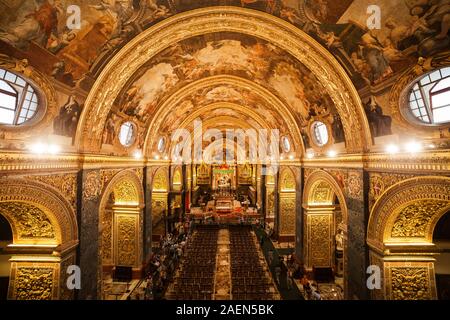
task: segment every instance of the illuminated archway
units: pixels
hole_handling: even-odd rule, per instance
[[[122,266],[131,267],[135,275],[139,274],[142,262],[143,224],[144,193],[142,183],[136,173],[130,170],[125,170],[116,174],[107,185],[103,192],[99,208],[99,237],[101,241],[99,248],[99,263],[102,280],[105,280],[112,272],[115,266]],[[106,296],[108,289],[103,283],[99,290],[99,296]]]
[[[391,299],[395,300],[402,299],[436,299],[436,293],[433,251],[433,231],[438,221],[450,208],[450,178],[435,176],[423,176],[404,180],[385,190],[375,203],[371,211],[368,226],[367,242],[370,248],[370,256],[371,264],[380,266],[383,286],[380,290],[374,290],[372,297],[378,299]]]
[[[346,292],[347,254],[347,234],[348,214],[347,207],[342,187],[334,177],[326,171],[320,170],[315,170],[308,177],[305,183],[303,194],[303,205],[304,209],[303,226],[304,237],[303,246],[303,251],[305,268],[310,270],[314,267],[320,267],[333,268],[336,276],[344,278],[344,292]]]
[[[78,229],[74,210],[67,200],[54,188],[43,183],[22,179],[4,179],[0,186],[0,214],[6,218],[11,226],[13,237],[13,243],[8,246],[14,253],[11,259],[11,275],[9,281],[9,287],[8,298],[21,300],[38,299],[73,299],[73,292],[67,289],[65,282],[67,275],[65,271],[68,265],[75,264],[75,249],[78,243]],[[35,291],[26,289],[30,284],[36,287]]]

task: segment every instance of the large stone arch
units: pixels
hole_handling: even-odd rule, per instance
[[[200,79],[183,87],[169,97],[160,107],[157,111],[150,124],[147,133],[145,148],[145,154],[149,154],[151,146],[154,146],[157,138],[154,133],[159,131],[166,118],[173,110],[172,106],[177,105],[188,97],[193,93],[205,88],[217,85],[229,85],[235,88],[248,88],[268,105],[272,106],[280,118],[284,120],[284,125],[288,130],[293,139],[294,145],[298,145],[300,150],[304,151],[303,142],[301,138],[301,131],[289,107],[279,98],[272,93],[267,89],[256,83],[236,76],[226,75],[217,75]],[[205,107],[201,107],[193,111],[181,124],[179,128],[187,128],[195,118],[200,116],[204,110],[210,106],[221,105],[225,107],[237,109],[244,112],[254,119],[263,124],[266,129],[271,127],[266,120],[260,117],[247,106],[236,106],[235,104],[227,102],[219,102]]]
[[[104,274],[109,275],[113,270],[114,266],[118,265],[131,267],[135,275],[139,275],[142,262],[143,224],[144,192],[142,182],[138,175],[132,170],[123,170],[116,174],[107,184],[102,193],[99,209],[99,236],[100,240],[99,253],[99,272],[101,273],[99,279],[105,280]],[[99,296],[108,291],[108,287],[102,282],[99,286]]]
[[[426,246],[432,243],[433,231],[436,224],[442,215],[450,209],[450,177],[428,176],[422,176],[405,180],[398,183],[385,190],[375,203],[371,211],[368,224],[367,244],[375,250],[383,251],[389,244],[394,245],[413,243],[416,245],[422,245]]]
[[[78,240],[78,232],[76,216],[71,206],[65,198],[55,189],[42,183],[23,179],[7,179],[2,181],[0,188],[0,208],[9,206],[7,204],[15,205],[17,210],[24,206],[31,210],[36,210],[36,215],[43,215],[29,220],[37,223],[43,219],[47,219],[51,224],[54,229],[54,237],[50,242],[65,248],[76,244]],[[16,220],[16,215],[9,213],[5,213],[5,216],[11,224],[13,228],[13,232],[14,242],[20,244],[32,244],[37,242],[31,240],[21,239],[20,233],[21,225],[20,221]],[[45,240],[41,239],[37,243],[45,243]]]
[[[198,35],[217,32],[235,32],[254,36],[270,42],[291,54],[313,72],[331,97],[342,119],[348,150],[353,152],[362,151],[372,144],[370,132],[367,120],[357,92],[345,71],[328,51],[304,32],[283,20],[261,12],[242,8],[230,7],[209,7],[178,14],[153,26],[136,37],[118,52],[103,70],[94,85],[87,99],[78,126],[76,141],[80,151],[97,150],[101,148],[101,139],[107,116],[116,98],[129,79],[144,63],[171,44]]]
[[[347,221],[347,207],[343,190],[338,181],[329,173],[323,170],[315,170],[308,176],[305,182],[303,192],[303,204],[307,204],[307,205],[316,203],[317,201],[312,198],[312,192],[317,185],[322,181],[329,185],[333,193],[327,195],[331,197],[335,194],[339,201],[344,215],[342,220]],[[331,198],[326,199],[331,201]]]
[[[321,267],[335,267],[335,273],[344,278],[343,288],[345,296],[347,296],[348,288],[348,265],[347,261],[348,253],[348,211],[346,201],[343,190],[339,183],[330,173],[319,169],[309,174],[305,182],[303,192],[303,242],[304,248],[303,253],[306,269],[310,269],[316,266]],[[342,220],[340,224],[336,224],[336,214],[335,197],[339,202],[339,208],[342,216]],[[338,241],[334,238],[338,233],[342,235],[341,251],[339,251],[336,245]]]
[[[375,203],[371,211],[368,224],[367,242],[370,248],[369,256],[371,264],[380,267],[382,288],[372,290],[372,298],[377,299],[407,300],[426,299],[436,299],[437,295],[435,281],[433,231],[438,221],[450,208],[450,178],[437,176],[422,176],[403,180],[385,190]]]
[[[75,250],[78,243],[78,230],[75,212],[71,205],[58,190],[46,184],[21,178],[2,179],[0,186],[0,214],[4,215],[11,225],[13,233],[13,243],[10,248],[13,255],[10,260],[11,266],[8,294],[8,299],[28,300],[73,299],[73,291],[67,289],[67,266],[75,264],[76,258]]]

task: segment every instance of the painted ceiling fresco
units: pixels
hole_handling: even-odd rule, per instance
[[[147,28],[177,13],[208,6],[237,6],[266,12],[287,21],[307,33],[333,54],[346,71],[357,89],[366,92],[382,91],[386,84],[409,67],[416,64],[419,57],[427,57],[449,49],[450,3],[446,0],[212,0],[0,0],[0,53],[22,60],[26,59],[31,66],[70,88],[58,99],[63,109],[69,100],[77,104],[80,109],[96,78],[111,59],[127,42]],[[330,122],[334,124],[336,141],[343,141],[341,124],[332,102],[309,71],[287,54],[269,43],[253,38],[235,34],[210,34],[187,40],[172,46],[155,57],[132,79],[116,101],[109,127],[117,131],[117,123],[128,117],[144,127],[150,122],[156,109],[170,94],[199,79],[220,74],[229,74],[251,80],[268,89],[293,109],[296,119],[301,127],[312,115],[329,114]],[[383,94],[373,93],[362,95],[373,136],[391,134],[391,110]],[[218,88],[199,97],[191,97],[174,113],[181,118],[188,110],[213,101],[238,101],[246,106],[266,108],[259,102],[252,101],[251,95],[244,96],[235,88]],[[382,16],[380,30],[369,30],[367,26],[367,9],[368,5],[379,5]],[[69,30],[65,24],[71,14],[66,12],[69,5],[78,5],[81,10],[81,26],[79,30]],[[265,118],[279,126],[276,114],[267,114]],[[178,123],[173,118],[170,123]],[[55,129],[54,134],[62,134]]]
[[[149,61],[144,69],[142,68],[119,97],[111,117],[121,121],[132,120],[144,127],[152,119],[160,105],[177,90],[184,87],[188,84],[204,78],[219,75],[230,75],[250,80],[269,90],[291,108],[299,123],[304,125],[313,114],[329,114],[330,118],[339,120],[331,99],[312,73],[287,53],[264,41],[245,35],[229,33],[219,33],[191,38],[170,47]],[[170,118],[156,121],[166,123],[159,134],[165,134],[176,129],[178,124],[191,112],[202,106],[218,102],[232,102],[242,106],[248,106],[260,113],[273,128],[282,128],[272,105],[265,105],[250,91],[223,85],[201,90],[190,97],[186,97],[175,109]]]

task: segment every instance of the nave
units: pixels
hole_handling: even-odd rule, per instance
[[[166,299],[193,300],[276,300],[281,299],[268,267],[251,226],[233,225],[228,226],[208,225],[198,225],[188,243],[181,263],[172,283],[169,287],[166,294]]]

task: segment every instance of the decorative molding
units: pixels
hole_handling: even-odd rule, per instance
[[[396,217],[391,230],[391,238],[407,238],[416,237],[425,238],[426,236],[427,228],[435,215],[441,216],[443,214],[450,208],[450,201],[428,200],[421,200],[415,201],[395,213]]]
[[[44,175],[28,175],[23,178],[44,183],[58,190],[69,202],[72,206],[72,207],[76,212],[77,200],[77,173],[60,173],[62,174]]]

